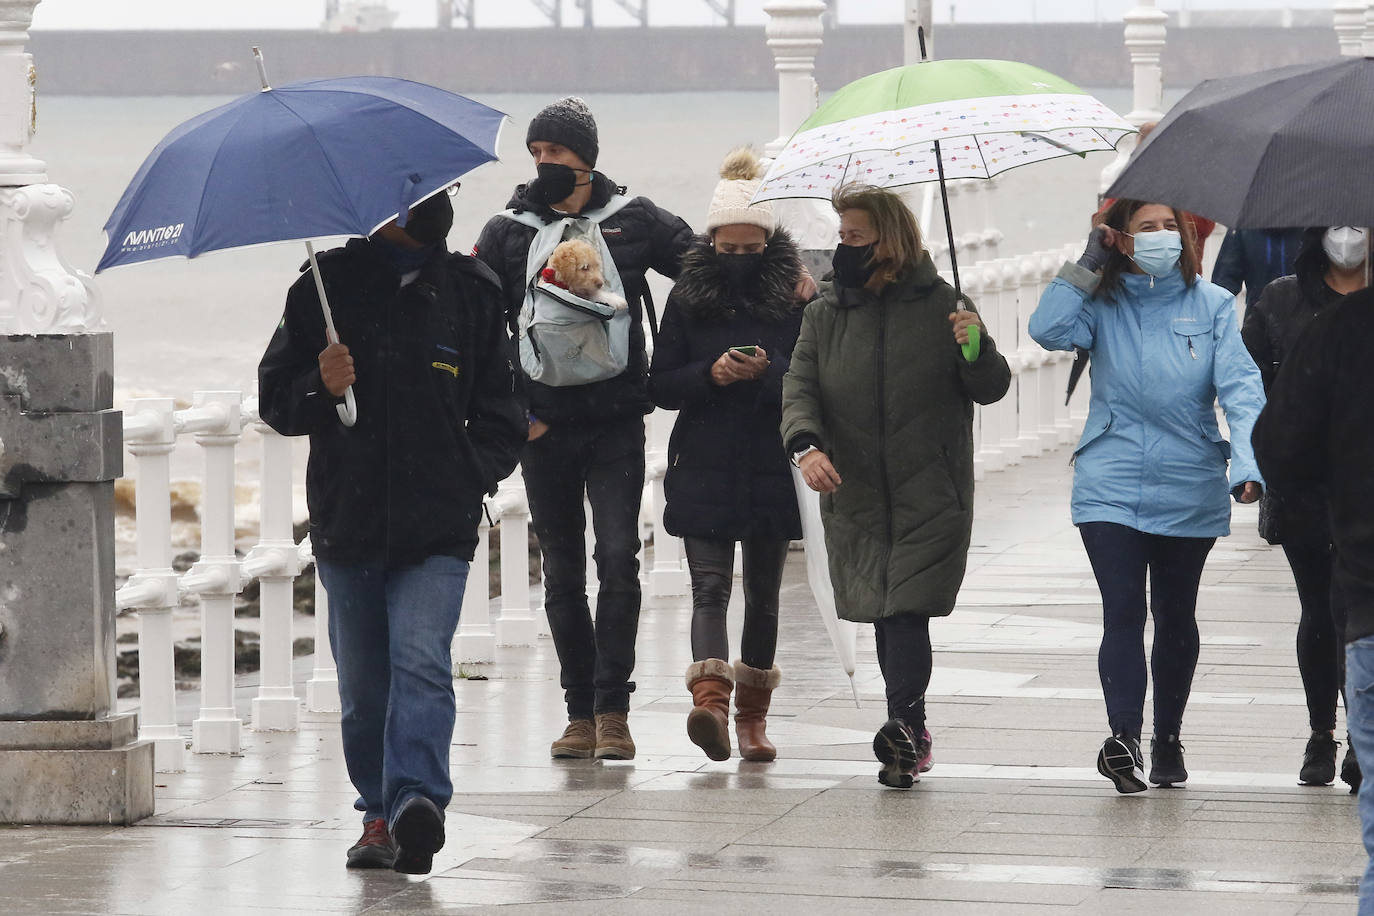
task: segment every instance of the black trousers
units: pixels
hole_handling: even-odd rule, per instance
[[[1326,531],[1319,531],[1291,536],[1286,534],[1282,547],[1293,573],[1301,608],[1296,640],[1297,658],[1308,709],[1310,728],[1315,731],[1330,731],[1336,727],[1336,700],[1341,696],[1345,678],[1344,608],[1332,603],[1331,595],[1333,551]]]
[[[547,433],[525,446],[522,467],[533,523],[543,559],[545,610],[561,668],[560,678],[570,719],[587,719],[598,713],[628,711],[641,597],[637,556],[640,545],[638,518],[645,470],[643,418],[635,417],[605,423],[552,426]],[[587,600],[584,495],[591,508],[599,589],[594,620]]]
[[[885,682],[888,716],[905,721],[920,738],[926,724],[925,695],[931,678],[933,662],[928,617],[912,614],[898,614],[877,620],[874,625],[878,663]]]
[[[683,541],[691,580],[693,609],[691,628],[691,643],[694,662],[714,658],[730,661],[727,627],[727,612],[732,586],[735,541],[687,537]],[[752,538],[740,542],[743,555],[744,622],[740,657],[744,664],[757,669],[769,670],[774,662],[777,641],[780,587],[789,543],[786,539]]]
[[[1104,629],[1099,655],[1099,674],[1112,733],[1141,736],[1147,679],[1144,646],[1147,572],[1150,592],[1149,611],[1154,620],[1154,637],[1149,666],[1154,680],[1154,735],[1179,735],[1199,652],[1196,604],[1202,570],[1216,538],[1184,538],[1148,534],[1116,523],[1092,522],[1078,525],[1102,596]]]

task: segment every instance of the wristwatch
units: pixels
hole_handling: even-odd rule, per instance
[[[811,445],[806,448],[793,454],[791,458],[791,461],[793,465],[799,468],[801,459],[810,453],[818,450],[816,445]]]

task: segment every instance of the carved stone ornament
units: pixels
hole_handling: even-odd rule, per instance
[[[53,184],[36,184],[13,188],[0,188],[0,333],[23,334],[82,333],[101,329],[100,296],[90,277],[73,269],[60,254],[54,238],[58,225],[70,216],[76,203],[72,192]]]

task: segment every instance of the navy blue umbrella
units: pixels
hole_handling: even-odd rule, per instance
[[[307,81],[270,89],[263,75],[264,88],[187,121],[170,132],[146,158],[104,226],[109,242],[96,270],[170,257],[192,258],[206,252],[283,241],[305,241],[314,267],[313,238],[341,235],[367,236],[394,218],[403,226],[409,209],[479,165],[497,159],[496,142],[506,114],[461,96],[427,85],[395,78],[363,77]],[[314,274],[331,341],[338,341],[317,267]],[[356,417],[351,388],[339,413],[350,426]]]

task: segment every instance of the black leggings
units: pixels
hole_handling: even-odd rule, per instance
[[[683,539],[691,582],[693,607],[691,641],[694,662],[714,658],[728,661],[730,657],[727,627],[727,611],[732,587],[735,541],[688,537]],[[774,662],[777,640],[780,586],[789,543],[786,539],[752,538],[742,541],[745,613],[740,657],[744,664],[757,669],[770,669]]]
[[[897,614],[876,620],[874,627],[878,663],[885,682],[888,716],[904,721],[920,737],[926,724],[925,694],[931,678],[933,662],[928,617],[912,614]]]
[[[1094,522],[1078,525],[1102,596],[1104,631],[1099,653],[1099,673],[1112,732],[1140,738],[1147,681],[1144,642],[1146,615],[1146,577],[1148,571],[1150,596],[1149,609],[1156,625],[1149,667],[1154,680],[1154,735],[1179,735],[1199,651],[1196,605],[1201,573],[1216,538],[1173,537],[1148,534],[1116,523]]]
[[[1307,702],[1310,728],[1315,731],[1331,731],[1336,727],[1336,704],[1344,684],[1344,621],[1331,600],[1331,576],[1333,553],[1328,539],[1320,532],[1315,536],[1286,537],[1282,546],[1294,575],[1301,608],[1296,644],[1298,664]]]

